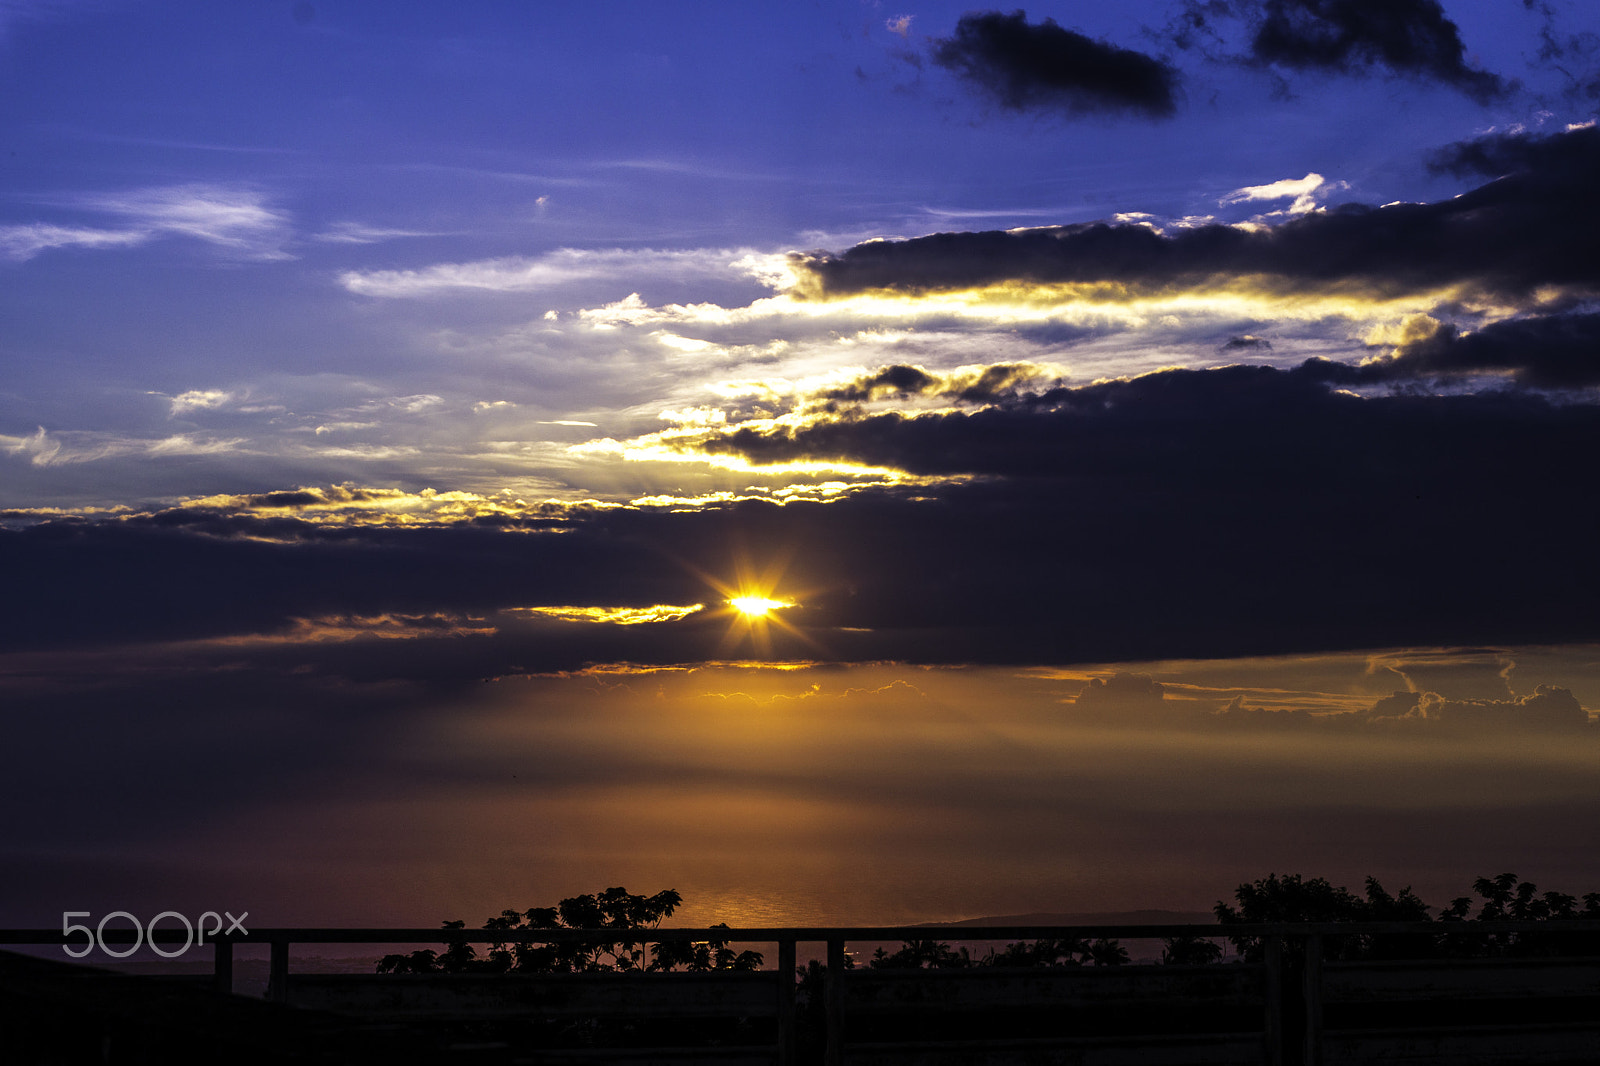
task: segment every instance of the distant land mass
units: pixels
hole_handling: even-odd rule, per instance
[[[1214,913],[1206,912],[1143,909],[1139,910],[1108,912],[1074,912],[1064,913],[1044,912],[1015,915],[981,917],[956,921],[923,923],[929,926],[970,927],[1015,926],[1150,925],[1177,924],[1214,924],[1216,920]]]

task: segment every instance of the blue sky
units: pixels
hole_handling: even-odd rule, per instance
[[[1241,66],[1242,19],[1215,23],[1235,39],[1185,51],[1164,36],[1177,8],[1127,4],[1035,12],[1095,38],[1169,57],[1182,77],[1173,118],[1012,111],[974,91],[930,57],[965,9],[949,4],[911,12],[858,2],[762,9],[748,5],[358,5],[66,3],[7,7],[3,42],[8,156],[0,207],[5,236],[6,389],[0,427],[13,446],[44,429],[36,449],[63,446],[49,470],[11,468],[2,497],[9,506],[135,503],[350,480],[476,489],[554,475],[564,495],[610,490],[560,472],[561,463],[387,462],[399,436],[457,452],[488,438],[566,445],[574,435],[547,422],[585,420],[618,437],[648,425],[651,405],[705,400],[711,374],[654,366],[650,388],[629,388],[632,368],[572,369],[619,344],[540,317],[612,304],[636,292],[649,304],[712,302],[735,309],[771,293],[738,260],[818,247],[838,252],[864,238],[1080,222],[1126,213],[1239,220],[1290,201],[1219,202],[1235,190],[1321,174],[1317,205],[1443,199],[1471,183],[1427,173],[1425,152],[1491,129],[1559,129],[1589,107],[1537,53],[1545,15],[1513,5],[1454,13],[1471,62],[1524,84],[1484,107],[1453,87],[1377,67],[1358,76]],[[356,279],[496,261],[549,268],[506,290],[438,286],[377,294]],[[1215,334],[1255,323],[1209,319],[1163,337],[1162,366],[1215,363]],[[1365,323],[1320,323],[1310,341],[1358,358]],[[409,397],[437,397],[406,426],[375,417],[372,408]],[[805,333],[794,322],[768,321],[746,331],[759,346]],[[473,403],[516,402],[523,416],[486,428]],[[1549,23],[1568,36],[1587,30],[1581,7],[1555,7]],[[1113,357],[1082,361],[1090,377],[1142,367]],[[338,423],[348,427],[307,448],[303,432]],[[804,364],[811,371],[861,363],[823,354]],[[582,268],[559,260],[577,250],[596,257]]]
[[[0,561],[12,602],[0,622],[0,691],[15,740],[82,758],[73,781],[43,763],[12,776],[0,798],[32,819],[0,846],[23,877],[0,893],[0,921],[52,924],[65,897],[106,909],[219,908],[240,892],[280,922],[467,919],[614,884],[681,891],[705,919],[872,920],[1147,905],[1197,908],[1269,869],[1414,881],[1435,901],[1506,864],[1584,892],[1600,873],[1569,841],[1594,820],[1596,506],[1582,465],[1600,444],[1600,214],[1600,12],[1579,2],[1228,0],[976,10],[959,4],[181,2],[0,2]],[[220,757],[170,778],[143,761]],[[743,594],[783,604],[756,618],[729,606]]]

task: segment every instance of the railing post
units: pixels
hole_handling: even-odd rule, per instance
[[[1265,1009],[1264,1028],[1265,1060],[1268,1066],[1285,1066],[1284,1046],[1285,1038],[1283,991],[1284,954],[1283,940],[1279,935],[1264,937],[1263,973]]]
[[[225,994],[231,994],[233,990],[233,945],[231,939],[224,936],[213,941],[214,961],[213,987],[215,991]]]
[[[281,936],[273,936],[270,942],[271,948],[267,997],[270,1001],[284,1003],[288,1002],[288,967],[289,941]]]
[[[1305,955],[1302,979],[1302,995],[1305,1013],[1303,1066],[1321,1066],[1322,1022],[1322,977],[1324,944],[1322,935],[1312,934],[1305,937]]]
[[[778,1056],[779,1066],[795,1066],[797,1059],[797,1047],[795,1017],[796,955],[796,940],[787,939],[778,941],[778,1005]]]
[[[826,1066],[843,1066],[845,941],[830,938],[827,942],[827,968],[825,992],[826,1034]]]

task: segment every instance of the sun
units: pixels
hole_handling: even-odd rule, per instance
[[[752,581],[724,589],[725,600],[731,615],[728,631],[723,640],[724,655],[746,643],[762,656],[770,654],[774,629],[809,644],[811,640],[775,612],[800,606],[795,599],[777,597],[770,584]]]
[[[822,650],[800,620],[808,615],[805,601],[809,593],[784,579],[791,551],[768,548],[763,565],[758,565],[746,551],[735,550],[730,580],[688,565],[714,591],[719,608],[706,616],[725,618],[727,626],[719,645],[718,654],[723,657],[754,654],[758,659],[771,655],[775,636],[787,650],[785,655],[792,655],[796,645],[803,645],[821,654]]]
[[[772,599],[759,595],[747,594],[730,598],[727,602],[742,616],[749,620],[762,619],[767,618],[772,610],[795,606],[792,602]]]

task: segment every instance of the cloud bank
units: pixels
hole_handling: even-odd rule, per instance
[[[1506,176],[1446,201],[1372,206],[1353,204],[1301,215],[1271,227],[1210,224],[1163,233],[1147,225],[1098,222],[1010,231],[943,233],[906,240],[866,242],[840,253],[814,252],[791,256],[799,296],[821,300],[866,292],[917,294],[1007,285],[1102,285],[1113,295],[1242,287],[1280,293],[1342,292],[1363,295],[1454,291],[1480,300],[1526,303],[1542,288],[1554,288],[1580,298],[1600,294],[1600,266],[1590,251],[1600,240],[1600,214],[1592,190],[1600,179],[1600,129],[1588,127],[1546,137],[1500,137],[1457,145],[1439,163],[1452,169],[1501,170]]]
[[[1573,487],[1570,462],[1600,450],[1600,407],[1516,391],[1358,396],[1338,389],[1321,363],[1288,370],[1254,367],[1170,371],[1084,386],[975,385],[969,409],[868,410],[890,392],[950,394],[958,380],[893,366],[825,390],[798,419],[703,424],[679,443],[685,458],[731,456],[753,465],[859,463],[910,474],[916,487],[861,490],[828,503],[589,506],[464,499],[424,511],[357,488],[225,499],[111,518],[53,518],[0,534],[14,609],[0,624],[0,637],[13,646],[76,647],[128,640],[271,631],[319,614],[474,614],[523,607],[635,607],[712,602],[739,557],[783,564],[796,632],[773,632],[771,654],[847,661],[1058,662],[1303,651],[1386,645],[1549,642],[1600,637],[1585,591],[1600,579],[1593,543],[1600,502]],[[726,622],[699,615],[602,639],[553,637],[531,647],[486,644],[475,669],[573,669],[590,660],[676,662],[725,657]],[[364,507],[390,513],[397,504],[414,518],[373,523],[345,516]]]

